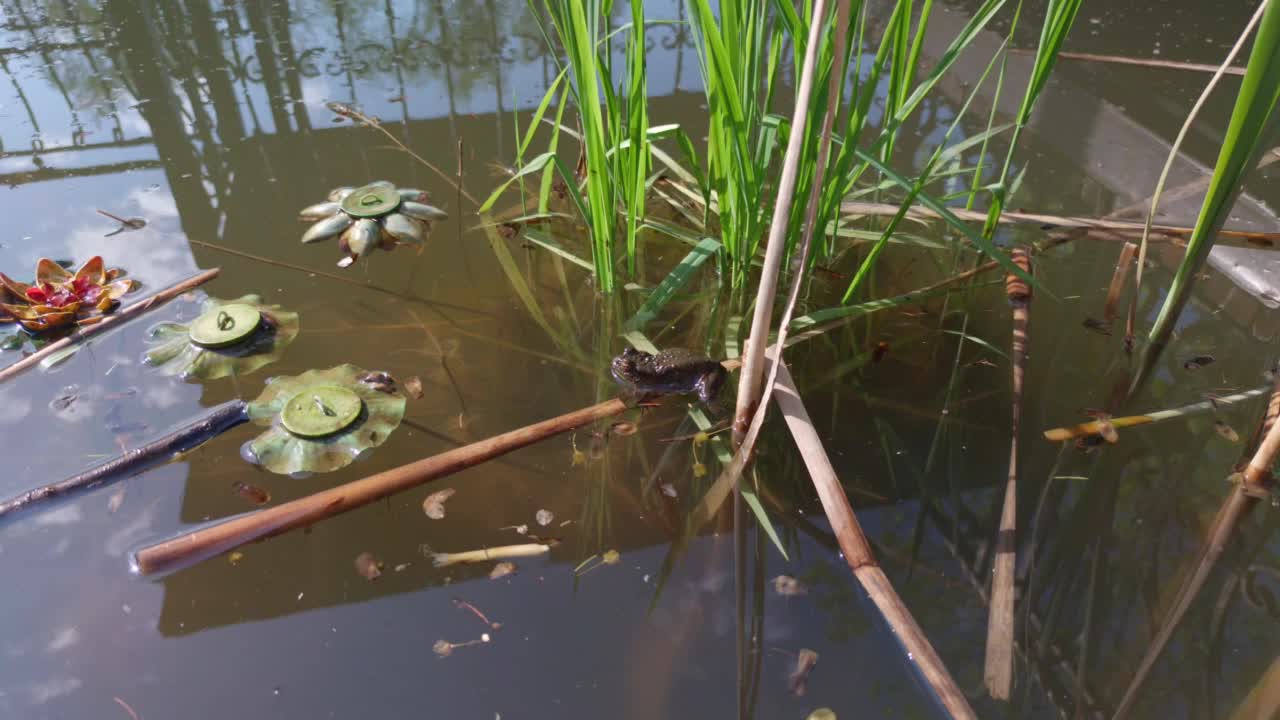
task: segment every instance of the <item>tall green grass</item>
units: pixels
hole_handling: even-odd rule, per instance
[[[1147,338],[1148,345],[1144,352],[1143,370],[1135,380],[1136,388],[1170,339],[1182,309],[1190,296],[1194,281],[1213,247],[1215,240],[1239,194],[1245,173],[1255,164],[1271,132],[1277,103],[1280,99],[1280,7],[1274,2],[1268,4],[1260,21],[1251,53],[1219,154],[1197,221],[1168,293]]]
[[[838,120],[829,143],[822,143],[821,123],[811,123],[803,138],[796,196],[801,202],[816,190],[818,205],[813,221],[819,237],[810,265],[849,251],[847,240],[868,234],[840,216],[840,205],[849,196],[875,188],[901,199],[904,210],[917,202],[936,208],[946,204],[929,194],[929,184],[957,171],[941,161],[941,147],[922,170],[905,168],[895,154],[903,132],[915,133],[909,121],[979,34],[1005,7],[1007,0],[985,0],[930,68],[922,69],[924,39],[934,8],[933,0],[895,0],[880,38],[871,38],[868,3],[854,0],[838,28],[834,17],[812,18],[810,4],[771,0],[685,0],[707,101],[707,142],[698,148],[680,126],[650,126],[644,32],[654,21],[646,19],[643,0],[629,4],[629,22],[614,28],[614,4],[608,0],[529,0],[550,19],[547,43],[564,50],[567,91],[552,83],[520,146],[522,156],[539,125],[550,124],[552,141],[547,152],[521,164],[517,179],[540,172],[543,180],[536,217],[547,215],[549,176],[555,171],[564,180],[569,200],[586,225],[599,289],[610,292],[620,259],[631,276],[636,272],[642,228],[663,228],[645,221],[647,203],[654,199],[655,164],[702,213],[682,211],[698,235],[719,235],[719,270],[735,289],[748,285],[769,224],[782,150],[790,135],[791,78],[784,77],[786,52],[798,70],[812,22],[822,22],[810,112],[816,118],[834,103]],[[1007,193],[1005,181],[1018,138],[1053,67],[1056,56],[1081,0],[1052,0],[1030,85],[1018,116],[1002,175],[980,192],[991,195],[992,223],[998,220]],[[946,213],[944,218],[958,236],[1019,274],[991,241],[991,232],[977,232]],[[897,227],[879,228],[877,249],[864,256],[844,299],[850,303]],[[578,138],[586,173],[572,173],[556,146],[563,132]],[[576,128],[564,122],[562,104],[554,121],[547,119],[550,106],[567,92],[576,113]],[[791,212],[786,241],[789,256],[807,221],[805,212]],[[625,38],[624,62],[616,62],[611,42]],[[826,164],[821,187],[811,187],[819,164]],[[502,185],[481,209],[488,209],[508,184]],[[674,140],[678,159],[661,148]]]

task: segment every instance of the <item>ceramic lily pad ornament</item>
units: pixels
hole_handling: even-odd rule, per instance
[[[209,298],[203,303],[200,315],[189,324],[167,322],[151,327],[150,340],[158,344],[144,355],[146,363],[157,367],[162,373],[189,379],[209,380],[234,375],[245,375],[278,360],[287,346],[295,339],[299,331],[298,314],[282,310],[279,306],[263,304],[260,296],[251,294],[232,300]]]
[[[378,181],[358,188],[342,187],[330,191],[327,202],[310,206],[300,212],[300,220],[314,222],[302,236],[302,243],[313,243],[337,237],[344,256],[337,264],[344,268],[379,248],[390,250],[401,244],[423,245],[432,221],[446,218],[447,214],[435,207],[425,204],[426,194],[418,189],[401,189],[386,181]]]
[[[248,413],[250,420],[269,429],[245,445],[241,452],[245,459],[274,473],[301,476],[340,469],[384,443],[403,418],[406,401],[388,374],[366,371],[349,363],[325,370],[312,370],[297,376],[272,378],[261,395],[249,405]]]

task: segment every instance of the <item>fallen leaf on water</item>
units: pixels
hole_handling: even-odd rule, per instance
[[[448,499],[454,495],[456,491],[450,487],[436,492],[432,493],[425,498],[422,504],[423,511],[430,519],[443,519],[446,515],[444,504]]]
[[[516,564],[512,562],[504,561],[498,563],[494,566],[489,574],[489,578],[494,580],[515,574],[517,570]]]
[[[624,421],[613,422],[609,429],[610,434],[617,436],[627,436],[634,435],[637,431],[637,427],[635,423]]]
[[[377,579],[382,574],[383,562],[379,560],[371,553],[367,552],[363,552],[356,557],[354,563],[357,573],[366,579],[371,581]]]
[[[421,399],[424,395],[423,383],[418,376],[411,376],[404,381],[403,386],[407,393],[414,399]]]
[[[1111,331],[1108,323],[1094,318],[1085,318],[1082,323],[1083,327],[1090,330],[1107,336],[1111,336]]]
[[[228,555],[228,563],[234,566],[240,563],[244,556],[242,552],[238,551],[234,551]]]
[[[611,549],[602,554],[601,559],[603,563],[611,565],[616,564],[620,561],[620,553],[616,550]]]
[[[1184,370],[1192,371],[1200,369],[1216,361],[1212,355],[1199,355],[1188,359],[1183,364]]]
[[[535,517],[538,524],[545,527],[551,523],[554,519],[554,514],[550,511],[545,509],[541,509],[536,512]]]
[[[125,491],[123,488],[110,495],[107,506],[108,512],[113,514],[119,510],[125,498]]]
[[[242,498],[254,504],[261,505],[268,503],[271,499],[270,493],[263,489],[248,483],[241,481],[237,481],[232,485],[232,489]]]
[[[810,649],[802,648],[797,655],[796,665],[789,679],[789,690],[797,696],[804,696],[807,690],[807,678],[818,660],[818,654]]]
[[[1234,444],[1239,442],[1239,437],[1236,431],[1230,426],[1222,420],[1215,420],[1214,427],[1218,434],[1229,442]]]
[[[778,575],[773,581],[775,592],[780,595],[785,596],[795,596],[804,595],[808,592],[806,586],[794,577],[786,575]]]

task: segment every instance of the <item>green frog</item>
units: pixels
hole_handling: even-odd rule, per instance
[[[654,354],[627,347],[622,354],[614,358],[611,364],[612,374],[619,383],[629,386],[639,393],[648,394],[685,394],[696,393],[703,404],[709,404],[716,397],[728,374],[725,368],[717,361],[682,348],[670,348]]]

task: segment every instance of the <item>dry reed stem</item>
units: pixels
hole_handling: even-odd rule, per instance
[[[182,568],[229,551],[254,541],[278,535],[363,506],[402,491],[474,466],[528,445],[621,413],[630,406],[617,398],[533,424],[295,500],[234,517],[143,548],[133,558],[139,574],[148,575]]]
[[[1108,291],[1104,307],[1104,321],[1108,326],[1116,319],[1119,298],[1124,286],[1138,248],[1137,244],[1127,241],[1121,250]]]
[[[855,576],[906,650],[908,659],[916,665],[942,705],[953,718],[976,718],[965,697],[915,620],[881,569],[852,508],[785,364],[779,361],[776,391],[773,396],[798,447],[845,559]]]
[[[1280,423],[1272,422],[1242,476],[1241,482],[1234,487],[1221,506],[1211,525],[1193,571],[1182,584],[1175,597],[1113,716],[1115,720],[1123,719],[1136,705],[1141,690],[1152,669],[1161,656],[1190,606],[1204,586],[1242,519],[1255,507],[1271,482],[1270,470],[1280,452]],[[1273,392],[1271,407],[1280,402],[1280,383]],[[1268,411],[1264,424],[1273,419]]]
[[[1017,491],[1017,456],[1023,388],[1029,341],[1029,307],[1032,295],[1030,286],[1020,278],[1011,274],[1006,277],[1006,290],[1012,309],[1012,396],[1010,457],[999,529],[996,540],[984,673],[984,680],[991,696],[999,700],[1009,700],[1012,691],[1015,622],[1014,613],[1015,600]],[[1024,246],[1011,250],[1011,260],[1026,273],[1031,274],[1030,254]]]
[[[827,14],[826,0],[814,0],[812,9],[808,40],[793,112],[790,132],[773,211],[763,267],[760,276],[750,334],[742,353],[743,365],[740,377],[733,429],[733,447],[741,445],[753,417],[759,406],[764,372],[763,361],[772,319],[773,307],[777,292],[778,278],[785,252],[785,238],[797,181],[799,160],[806,132],[817,50]]]
[[[1122,64],[1152,68],[1182,70],[1209,73],[1217,72],[1220,66],[1209,64],[1145,58],[1135,58],[1122,56],[1076,52],[1059,51],[1056,57],[1065,59],[1112,64]],[[1244,76],[1245,67],[1235,66],[1229,66],[1224,70],[1225,74]],[[1034,54],[1036,49],[1010,49],[1010,53],[1021,54]]]
[[[66,337],[54,342],[0,370],[0,382],[7,380],[37,364],[50,356],[96,335],[100,334],[164,304],[176,297],[219,276],[220,268],[214,268],[199,273],[163,289],[144,299],[138,301],[104,317],[97,323],[79,328]]]
[[[1011,212],[1002,213],[1002,218],[1011,223],[1044,225],[1053,226],[1057,229],[1078,229],[1108,231],[1108,233],[1089,236],[1105,239],[1122,240],[1127,236],[1141,235],[1144,223],[1077,216],[1064,216],[1039,213]],[[1234,240],[1246,246],[1280,247],[1280,233],[1261,232],[1223,229],[1219,234],[1219,239]],[[841,204],[841,212],[847,215],[893,216],[899,212],[901,206],[884,203],[857,202],[850,201]],[[1173,225],[1152,225],[1152,233],[1170,241],[1178,241],[1192,233],[1193,228]],[[986,213],[952,207],[951,212],[961,220],[978,222],[986,220]],[[914,207],[907,212],[906,217],[916,219],[937,219],[941,217],[929,208]]]

